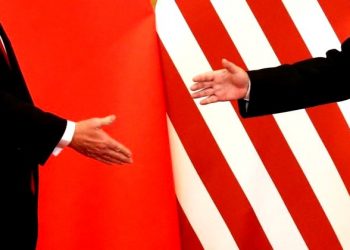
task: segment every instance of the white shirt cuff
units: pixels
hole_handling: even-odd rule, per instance
[[[248,109],[250,97],[251,83],[249,79],[248,85],[248,89],[246,95],[243,99],[245,100],[245,109],[247,113]]]
[[[58,144],[55,148],[52,153],[54,156],[58,156],[60,154],[64,147],[68,146],[72,140],[75,130],[75,123],[67,120],[67,123],[65,131],[61,139]]]
[[[248,84],[248,89],[246,94],[244,98],[242,98],[246,101],[249,101],[250,97],[251,83],[249,79]]]

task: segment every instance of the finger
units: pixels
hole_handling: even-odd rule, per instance
[[[226,59],[222,59],[222,63],[223,67],[227,69],[230,73],[237,73],[241,68],[236,65],[235,64],[231,62]]]
[[[120,165],[124,165],[125,163],[119,160],[114,159],[106,155],[107,156],[99,157],[93,157],[94,159],[99,161],[105,164],[110,165],[116,164]]]
[[[212,95],[210,96],[209,96],[206,98],[200,101],[201,106],[202,105],[206,105],[212,103],[218,102],[218,100],[219,100],[217,96],[213,95]]]
[[[129,149],[125,146],[122,144],[111,138],[110,139],[107,145],[109,149],[113,151],[124,155],[129,158],[133,157],[132,156],[132,153],[130,149]]]
[[[118,160],[125,163],[132,163],[133,161],[132,156],[128,154],[124,154],[126,153],[119,151],[114,151],[116,150],[112,151],[111,150],[111,155],[113,155],[113,159],[116,160]]]
[[[121,153],[111,150],[110,150],[106,152],[101,157],[104,161],[116,164],[129,164],[133,162],[132,158],[128,157],[125,155]]]
[[[123,164],[128,164],[133,163],[133,159],[131,157],[127,156],[124,154],[117,152],[117,153],[113,151],[111,154],[111,155],[116,162],[118,162],[118,161],[122,163]]]
[[[100,127],[112,124],[115,121],[116,117],[115,115],[110,115],[103,118],[100,118],[99,120],[100,124],[99,124],[100,126],[98,127]]]
[[[211,81],[214,79],[214,72],[205,72],[207,73],[203,73],[198,75],[192,78],[194,79],[191,79],[195,82]]]
[[[130,149],[129,149],[125,146],[117,141],[103,130],[101,130],[97,132],[99,132],[101,137],[103,137],[103,143],[105,148],[109,150],[113,150],[113,151],[121,153],[127,156],[127,157],[131,157],[132,155],[132,153]]]
[[[96,160],[105,164],[110,165],[115,164],[110,160],[107,158],[109,157],[105,157],[101,155],[91,155],[90,157]]]
[[[115,151],[126,156],[126,157],[131,158],[132,156],[132,154],[130,150],[123,145],[118,143],[119,144],[115,149]]]
[[[202,90],[191,94],[192,98],[197,98],[206,97],[214,94],[214,90],[212,88],[208,88],[203,90]]]
[[[194,84],[189,88],[193,91],[194,91],[202,89],[210,88],[213,84],[213,82],[211,81],[206,81],[204,82],[198,82]]]
[[[128,163],[132,163],[132,159],[111,149],[106,148],[103,152],[101,151],[97,153],[91,154],[90,158],[91,157],[106,164],[110,164],[109,165],[113,164],[117,164],[122,165]]]

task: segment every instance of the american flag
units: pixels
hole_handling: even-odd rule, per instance
[[[303,110],[243,120],[239,115],[236,102],[202,106],[191,98],[189,91],[193,75],[221,67],[221,59],[226,58],[247,69],[255,69],[293,62],[310,57],[324,56],[326,51],[333,48],[340,49],[341,42],[350,35],[350,0],[267,0],[261,1],[245,0],[158,0],[156,7],[156,23],[161,45],[163,70],[166,89],[168,124],[176,193],[178,199],[183,249],[350,249],[350,158],[348,154],[350,147],[350,102],[346,101]]]

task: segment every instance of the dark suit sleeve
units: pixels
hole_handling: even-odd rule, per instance
[[[240,111],[243,117],[247,117],[268,114],[276,113],[304,108],[327,103],[345,100],[350,98],[350,38],[342,46],[342,51],[332,50],[328,51],[325,58],[315,58],[303,61],[290,65],[282,65],[278,67],[251,71],[248,72],[251,82],[251,88],[249,105],[247,111],[245,108],[245,101],[239,101]]]
[[[0,125],[1,133],[4,135],[1,144],[4,146],[15,147],[19,150],[23,151],[27,158],[34,163],[44,164],[60,140],[65,130],[67,121],[55,115],[43,111],[30,104],[24,103],[6,92],[0,91],[0,113],[1,121]]]

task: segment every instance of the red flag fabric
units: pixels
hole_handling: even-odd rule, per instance
[[[324,56],[326,51],[333,48],[340,49],[340,43],[350,36],[349,1],[288,1],[269,0],[265,1],[214,1],[158,0],[156,9],[157,29],[161,42],[165,84],[166,88],[168,121],[174,173],[176,194],[179,202],[182,249],[328,249],[345,249],[350,247],[348,233],[350,229],[350,201],[349,197],[350,183],[350,159],[347,154],[349,147],[350,101],[282,114],[241,120],[235,103],[221,103],[203,106],[192,100],[189,91],[194,75],[221,67],[221,59],[226,58],[247,69],[254,69],[276,66],[282,63],[290,63],[311,57]]]
[[[106,129],[113,136],[132,150],[135,163],[127,166],[108,166],[82,156],[66,148],[58,157],[52,157],[46,165],[40,169],[39,228],[38,249],[64,250],[91,249],[179,249],[179,239],[176,200],[174,193],[165,116],[165,105],[152,6],[148,0],[125,1],[57,1],[53,2],[41,0],[33,2],[16,0],[12,1],[1,1],[0,15],[2,24],[10,37],[31,93],[37,105],[42,108],[74,121],[113,114],[117,116],[116,122]]]

